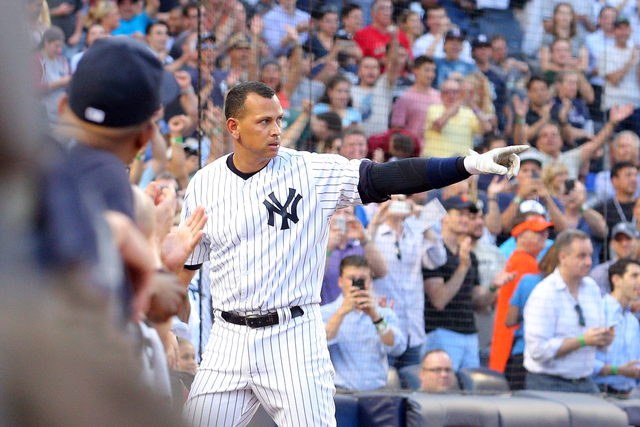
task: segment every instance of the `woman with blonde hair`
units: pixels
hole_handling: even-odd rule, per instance
[[[101,0],[94,6],[90,8],[86,20],[85,27],[89,28],[94,24],[100,24],[105,30],[108,35],[111,35],[114,30],[120,27],[120,15],[117,3],[109,0]]]
[[[490,82],[482,72],[476,71],[465,76],[462,82],[462,86],[464,105],[472,109],[476,114],[480,113],[482,117],[490,123],[491,127],[490,131],[497,130],[497,117],[491,93]]]
[[[553,162],[545,166],[542,171],[542,178],[543,184],[547,189],[550,195],[553,197],[559,198],[565,194],[565,182],[568,177],[568,168],[565,164],[558,162]]]

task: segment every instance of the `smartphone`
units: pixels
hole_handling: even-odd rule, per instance
[[[337,216],[335,219],[335,227],[341,231],[346,233],[347,227],[347,218],[344,216]]]
[[[365,279],[361,278],[357,278],[359,279],[352,279],[353,286],[354,286],[360,289],[360,290],[364,290],[365,288]]]
[[[568,194],[574,189],[575,185],[575,180],[573,179],[567,179],[565,182],[565,194]]]
[[[609,325],[608,324],[608,329],[613,329],[617,326],[618,322],[619,321],[614,321],[614,322]]]
[[[389,213],[398,214],[407,214],[411,213],[411,204],[407,201],[403,201],[395,200],[390,203],[388,211]]]

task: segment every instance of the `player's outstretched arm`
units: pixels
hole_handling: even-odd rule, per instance
[[[509,178],[516,176],[520,167],[520,160],[517,154],[526,150],[530,147],[521,145],[495,149],[481,155],[471,150],[469,156],[463,157],[441,158],[411,158],[389,163],[362,162],[360,169],[360,182],[358,188],[363,203],[380,202],[387,200],[392,194],[412,194],[452,185],[476,174],[490,174],[505,175]]]

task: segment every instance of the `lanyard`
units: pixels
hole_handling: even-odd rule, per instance
[[[623,211],[620,204],[616,198],[614,197],[613,201],[617,211],[622,221],[629,222],[626,217],[626,216]],[[634,214],[631,221],[634,225],[636,223],[636,219]]]

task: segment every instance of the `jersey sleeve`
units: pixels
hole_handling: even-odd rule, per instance
[[[318,201],[323,209],[331,210],[331,214],[337,209],[353,205],[363,204],[358,189],[360,177],[360,168],[361,160],[348,160],[342,156],[331,154],[309,154],[308,159],[313,177]]]
[[[199,205],[198,195],[202,193],[203,188],[202,175],[198,173],[190,182],[187,188],[181,214],[180,226],[182,226]],[[205,227],[205,233],[200,241],[186,262],[184,266],[198,266],[209,260],[210,247],[209,240],[206,233],[206,224]]]

